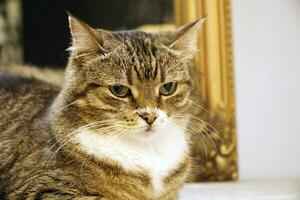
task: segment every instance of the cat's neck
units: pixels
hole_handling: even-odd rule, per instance
[[[139,142],[127,139],[120,140],[116,138],[102,136],[94,132],[87,130],[78,133],[76,142],[79,143],[80,148],[87,153],[94,156],[99,159],[110,159],[119,163],[123,169],[129,172],[146,172],[151,179],[153,187],[154,194],[158,194],[163,189],[163,181],[179,164],[183,162],[188,154],[188,145],[183,130],[176,127],[171,127],[163,131],[156,133],[157,137],[150,141],[146,142]]]

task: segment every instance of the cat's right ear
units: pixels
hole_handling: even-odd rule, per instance
[[[69,13],[68,12],[69,18],[69,25],[71,33],[72,39],[72,46],[68,49],[72,51],[83,52],[84,52],[88,51],[106,53],[110,51],[120,44],[121,40],[120,42],[111,32],[101,29],[97,29],[97,30],[91,27],[79,19],[73,16]]]
[[[71,47],[67,48],[69,49],[67,50],[80,52],[85,51],[96,51],[98,50],[105,51],[101,45],[100,44],[101,41],[99,41],[98,33],[99,32],[94,29],[79,19],[75,17],[71,14],[67,12],[69,21],[69,26],[72,38],[72,43]]]
[[[92,50],[100,47],[99,42],[96,35],[96,31],[88,25],[75,17],[68,13],[69,25],[72,38],[72,45],[69,49],[69,50],[74,51],[81,51]]]

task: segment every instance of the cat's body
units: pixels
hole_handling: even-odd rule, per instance
[[[111,34],[102,31],[95,33],[93,29],[71,18],[71,27],[73,38],[73,48],[62,89],[47,83],[33,79],[27,79],[8,74],[0,73],[0,193],[6,199],[100,199],[123,200],[172,200],[177,198],[177,194],[189,172],[190,164],[188,138],[185,129],[190,109],[189,105],[190,85],[187,65],[183,64],[179,68],[175,68],[182,59],[172,40],[176,40],[177,44],[184,46],[181,40],[172,37],[169,42],[164,35],[160,36],[137,32]],[[182,29],[178,37],[187,37],[185,33],[196,26],[197,32],[200,21]],[[114,51],[125,57],[115,56],[110,59],[111,53],[97,52],[98,56],[94,56],[96,48]],[[98,34],[111,40],[109,45],[100,40]],[[161,39],[168,41],[169,45],[174,44],[174,49],[161,44]],[[119,48],[120,42],[125,50]],[[124,67],[116,69],[116,65]]]

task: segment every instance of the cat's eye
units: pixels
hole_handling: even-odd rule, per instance
[[[111,93],[118,97],[122,98],[128,96],[130,93],[130,89],[128,87],[121,85],[112,85],[114,86],[109,86],[109,91],[110,89]]]
[[[160,94],[165,96],[169,96],[173,94],[174,94],[177,89],[177,83],[175,82],[170,82],[163,84],[160,88],[159,90]]]

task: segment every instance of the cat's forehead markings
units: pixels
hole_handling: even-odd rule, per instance
[[[105,67],[104,62],[110,63],[111,68],[113,64],[118,70],[114,72],[118,75],[123,74],[123,78],[114,80],[114,76],[109,80],[104,80],[108,84],[116,84],[133,85],[140,82],[156,81],[163,82],[167,80],[172,81],[182,79],[182,74],[176,74],[173,68],[174,68],[187,58],[182,59],[181,52],[175,50],[157,41],[151,39],[147,34],[135,32],[129,32],[125,33],[121,33],[122,44],[106,54],[98,55],[86,62],[90,65],[93,66]],[[122,51],[122,56],[118,55]],[[171,65],[171,66],[167,67],[164,65]],[[111,73],[113,76],[113,69]]]

